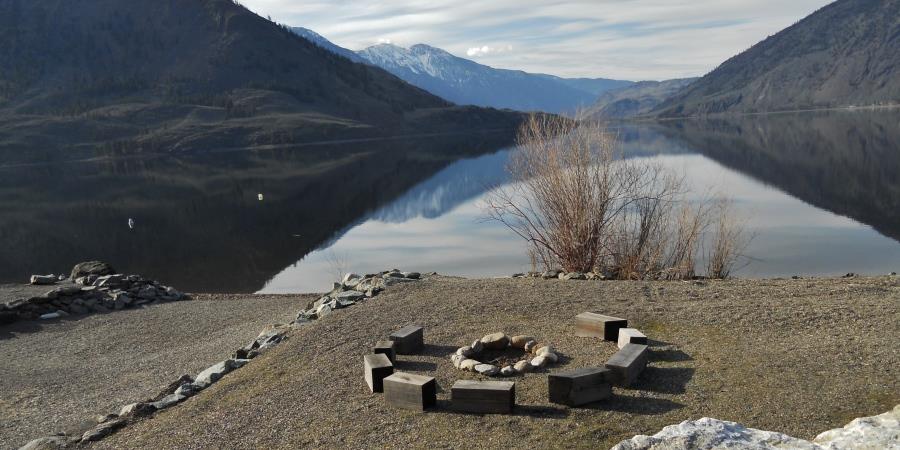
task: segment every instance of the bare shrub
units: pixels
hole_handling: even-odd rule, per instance
[[[486,213],[489,219],[497,220],[528,242],[533,267],[558,268],[572,272],[597,272],[620,279],[683,279],[694,277],[698,254],[705,232],[711,223],[709,202],[689,205],[685,198],[683,178],[659,164],[643,158],[626,159],[617,153],[616,137],[596,122],[580,122],[558,117],[534,115],[520,129],[517,142],[519,148],[512,156],[508,167],[512,183],[492,191],[486,201]],[[714,256],[731,262],[733,255],[717,250],[725,246],[718,244],[712,247]],[[718,226],[723,240],[731,239],[734,228]],[[715,274],[728,274],[727,270]]]
[[[713,229],[706,257],[707,273],[708,278],[724,279],[730,276],[743,252],[753,238],[747,232],[743,223],[735,219],[733,212],[733,204],[731,200],[722,198],[715,202],[713,209],[714,221],[712,225]]]

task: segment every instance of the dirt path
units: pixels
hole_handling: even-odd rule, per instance
[[[596,282],[525,280],[468,280],[434,277],[421,282],[392,288],[375,300],[343,310],[292,333],[283,344],[183,404],[130,427],[99,443],[100,448],[579,448],[605,448],[636,434],[653,434],[668,424],[708,416],[807,438],[857,417],[882,413],[900,403],[900,333],[900,278],[702,282]],[[517,379],[517,412],[513,415],[461,415],[448,410],[449,388],[456,379],[478,377],[455,370],[448,357],[456,348],[492,331],[529,334],[554,344],[565,358],[551,372],[602,364],[615,350],[614,345],[587,338],[574,338],[574,315],[591,310],[625,317],[653,338],[651,364],[632,389],[616,389],[614,399],[575,410],[546,402],[546,373],[533,373]],[[439,386],[439,407],[424,414],[387,408],[381,395],[368,395],[362,374],[362,357],[376,340],[411,322],[426,326],[426,348],[422,356],[402,357],[397,370],[436,376]]]
[[[115,412],[123,405],[155,395],[160,389],[184,374],[193,374],[229,356],[233,351],[254,338],[268,323],[289,322],[310,298],[301,296],[197,296],[196,300],[156,305],[143,309],[127,310],[63,321],[47,322],[21,322],[0,327],[0,422],[0,449],[16,448],[32,439],[62,431],[78,430],[93,416]]]

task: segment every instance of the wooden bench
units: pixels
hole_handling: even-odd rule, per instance
[[[548,396],[550,402],[570,406],[579,406],[607,399],[612,395],[612,385],[610,381],[610,370],[605,368],[583,368],[567,372],[548,375]]]
[[[373,349],[373,354],[385,354],[392,363],[396,362],[396,345],[394,341],[387,340],[389,341],[378,341],[375,345]]]
[[[619,330],[618,337],[618,342],[617,344],[619,349],[624,348],[628,343],[646,345],[648,344],[646,335],[634,328],[623,328]]]
[[[383,380],[384,392],[385,399],[388,404],[400,408],[409,409],[421,411],[427,408],[432,407],[436,404],[436,392],[437,386],[435,378],[399,372],[388,377]]]
[[[605,365],[611,372],[611,381],[618,386],[627,386],[631,385],[646,366],[648,359],[648,349],[647,345],[635,344],[628,343],[609,359]]]
[[[365,380],[371,392],[374,393],[383,392],[383,379],[393,374],[393,365],[386,355],[381,354],[364,355],[364,372]]]
[[[395,344],[395,350],[397,354],[414,354],[422,349],[424,345],[423,336],[423,327],[412,325],[403,328],[393,333],[389,337]]]
[[[589,312],[585,312],[576,316],[576,336],[583,337],[601,337],[608,341],[617,342],[619,329],[627,327],[627,320],[619,318]]]
[[[495,413],[506,414],[511,413],[515,405],[515,383],[502,381],[486,381],[460,380],[455,382],[451,389],[452,408],[457,411],[486,414]]]

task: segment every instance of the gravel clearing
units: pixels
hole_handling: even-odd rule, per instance
[[[0,444],[0,449],[16,448],[33,439],[62,431],[81,431],[93,416],[116,412],[126,404],[156,395],[160,390],[183,374],[195,374],[210,365],[226,358],[235,350],[254,338],[267,324],[290,321],[312,296],[251,296],[195,295],[195,300],[160,304],[146,308],[46,322],[20,322],[0,327]],[[4,295],[12,297],[23,291],[21,287],[3,286]]]
[[[607,448],[636,434],[654,434],[667,425],[708,416],[808,439],[857,417],[884,413],[900,401],[900,277],[792,280],[744,280],[697,282],[606,282],[546,280],[469,280],[433,276],[421,282],[393,287],[374,300],[335,313],[292,333],[284,343],[185,403],[125,429],[96,445],[101,448],[544,448]],[[546,370],[517,378],[517,407],[515,415],[472,416],[448,411],[449,388],[456,379],[481,377],[453,369],[449,356],[455,349],[491,332],[527,333],[554,345],[562,356],[551,372],[603,364],[616,349],[613,343],[574,336],[574,315],[588,310],[624,317],[651,338],[651,363],[631,389],[615,389],[614,399],[575,410],[547,402]],[[362,359],[376,341],[407,324],[424,324],[426,347],[421,356],[399,356],[398,370],[437,377],[439,408],[423,413],[388,408],[381,395],[369,395],[362,375]]]

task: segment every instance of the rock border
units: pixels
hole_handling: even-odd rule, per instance
[[[455,368],[466,371],[475,372],[485,376],[492,377],[500,376],[509,377],[524,374],[550,365],[557,362],[560,358],[552,346],[539,343],[535,338],[525,335],[509,337],[504,332],[497,332],[485,336],[475,341],[470,345],[459,348],[450,358]],[[501,368],[491,364],[483,363],[476,358],[486,350],[503,350],[508,348],[516,348],[525,350],[526,354],[531,354],[534,358],[527,358],[519,361],[513,365],[507,365]]]
[[[270,325],[263,329],[256,338],[233,353],[232,357],[208,367],[195,376],[184,375],[170,384],[153,398],[125,405],[117,412],[95,418],[97,425],[78,436],[71,436],[61,433],[32,440],[18,450],[31,450],[51,447],[66,448],[79,444],[98,441],[137,421],[150,417],[157,412],[179,404],[219,381],[227,374],[246,366],[251,360],[283,342],[290,331],[326,316],[336,310],[346,308],[375,297],[389,287],[406,282],[414,282],[423,278],[419,272],[401,272],[397,268],[375,274],[360,276],[352,273],[345,275],[341,282],[335,282],[331,291],[299,312],[296,319],[288,324]],[[92,280],[100,284],[101,277],[108,280],[110,276],[102,276]],[[365,288],[364,292],[356,289]]]

